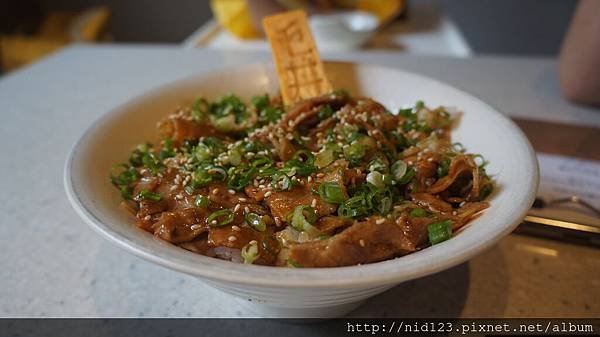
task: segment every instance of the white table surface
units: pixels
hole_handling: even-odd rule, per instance
[[[233,53],[204,50],[185,50],[164,46],[77,46],[69,48],[38,63],[0,78],[0,154],[0,226],[0,316],[110,316],[250,316],[230,297],[216,291],[191,277],[172,272],[141,260],[115,247],[87,228],[71,208],[64,193],[62,178],[64,164],[70,147],[92,121],[111,108],[148,89],[192,74],[228,65],[269,60],[269,53]],[[600,111],[570,104],[560,98],[556,81],[555,61],[550,59],[486,58],[458,59],[402,56],[388,52],[324,57],[329,58],[365,61],[407,69],[437,78],[473,93],[510,115],[579,124],[600,126]],[[474,290],[463,289],[462,302],[442,313],[430,311],[435,315],[457,315],[468,313],[470,304],[485,310],[478,299],[472,304]],[[355,315],[383,315],[390,300],[383,294],[356,311]],[[492,254],[445,272],[446,276],[458,275],[459,282],[477,267],[489,265]],[[577,291],[598,289],[598,284],[564,275]],[[421,281],[412,282],[401,290],[430,285],[437,290],[436,275]],[[568,256],[581,260],[580,254],[591,254],[583,248],[570,248]],[[588,259],[584,267],[597,266],[596,259]],[[586,310],[599,310],[593,304],[585,303]],[[494,314],[492,302],[489,313]],[[525,247],[521,241],[516,247]]]

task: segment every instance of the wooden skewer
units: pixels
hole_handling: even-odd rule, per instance
[[[310,98],[332,92],[332,86],[325,73],[318,51],[307,22],[306,12],[300,10],[296,10],[265,17],[262,23],[270,44],[279,80],[281,93],[285,104],[290,105],[300,100]]]

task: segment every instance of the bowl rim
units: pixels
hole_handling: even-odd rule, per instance
[[[514,229],[525,216],[534,200],[539,180],[539,169],[534,150],[524,134],[509,118],[487,103],[472,95],[452,85],[422,75],[397,68],[366,63],[331,61],[325,61],[326,65],[353,66],[394,72],[434,83],[466,97],[487,108],[489,112],[504,120],[514,132],[514,136],[523,146],[528,156],[526,166],[530,167],[533,174],[525,191],[523,203],[516,205],[513,213],[504,221],[505,225],[497,225],[492,237],[464,246],[458,251],[454,251],[435,261],[430,261],[425,265],[418,265],[413,269],[400,268],[412,254],[384,261],[362,265],[326,268],[287,268],[233,263],[187,251],[172,244],[173,248],[195,256],[199,263],[194,265],[178,258],[159,256],[151,249],[114,231],[94,215],[80,198],[77,189],[78,184],[73,180],[72,167],[81,145],[98,126],[111,117],[119,114],[128,107],[155,95],[175,85],[201,77],[217,74],[234,73],[253,67],[272,67],[272,62],[256,62],[197,73],[167,83],[146,91],[129,99],[123,103],[102,114],[89,125],[73,145],[69,153],[64,169],[63,181],[68,199],[76,213],[96,232],[119,247],[143,259],[186,274],[215,281],[226,282],[249,286],[270,286],[280,288],[346,288],[354,286],[379,285],[397,283],[435,273],[450,268],[466,261],[495,244]],[[443,245],[456,240],[450,240],[439,244]],[[420,252],[435,248],[428,247]]]

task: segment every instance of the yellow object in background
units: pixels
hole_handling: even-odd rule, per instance
[[[255,26],[247,6],[247,0],[211,0],[211,7],[214,15],[220,25],[239,38],[246,39],[256,38],[261,34]],[[406,4],[406,0],[337,0],[323,1],[318,1],[320,7],[333,8],[361,10],[369,12],[379,18],[380,24],[384,24],[390,21],[399,15],[404,9]],[[272,0],[280,6],[289,10],[300,9],[310,3],[314,4],[314,1],[298,0]]]
[[[8,71],[30,63],[47,55],[73,42],[94,42],[101,41],[110,16],[110,12],[105,6],[86,10],[78,13],[66,12],[51,12],[44,19],[35,35],[25,35],[19,34],[0,36],[0,56],[3,70]]]
[[[245,0],[211,0],[210,4],[214,15],[219,23],[229,31],[236,36],[243,39],[250,39],[258,37],[260,34],[254,25]]]

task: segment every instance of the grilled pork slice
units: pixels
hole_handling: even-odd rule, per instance
[[[347,266],[380,261],[414,252],[417,248],[406,236],[402,227],[395,224],[393,220],[380,217],[372,217],[365,221],[357,222],[339,234],[324,240],[294,245],[290,246],[290,253],[289,258],[303,267],[324,267]]]
[[[274,190],[269,196],[264,199],[274,218],[285,221],[288,214],[292,212],[296,206],[303,205],[313,205],[319,217],[331,214],[336,211],[336,206],[323,201],[318,195],[313,195],[310,190],[310,188],[307,183],[305,186],[300,185],[296,186],[289,191],[275,192]]]

